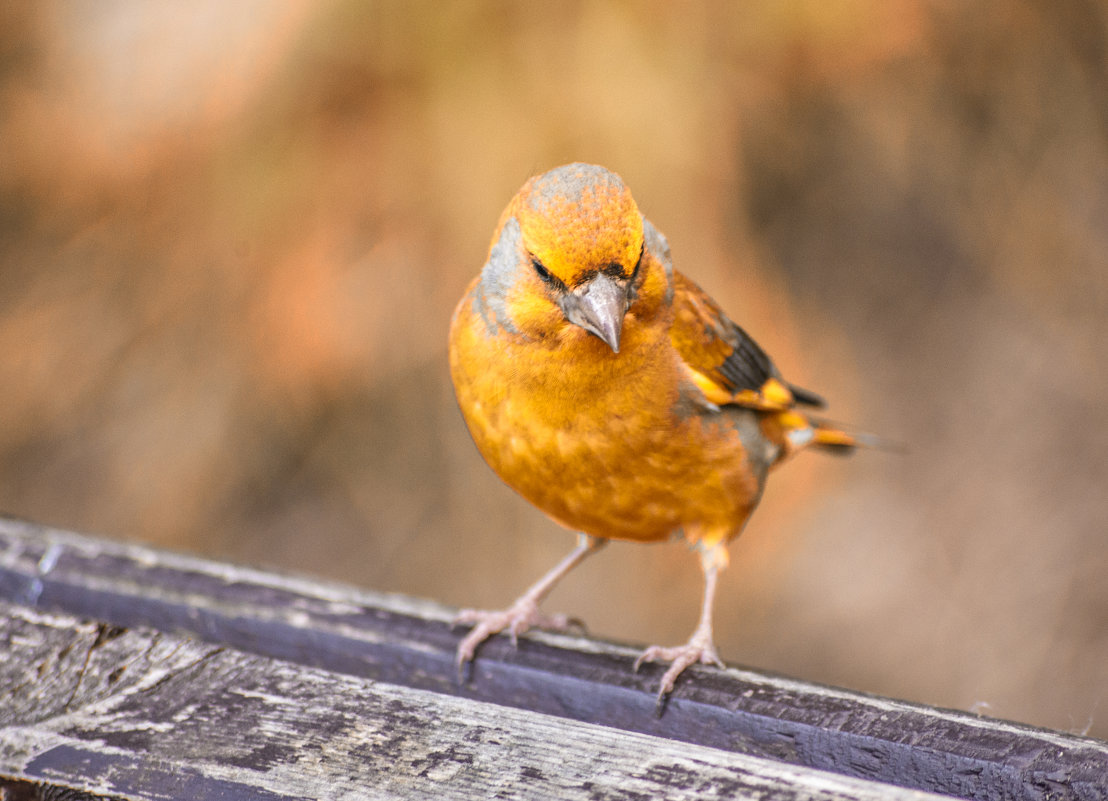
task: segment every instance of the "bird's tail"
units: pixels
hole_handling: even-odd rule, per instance
[[[875,449],[892,451],[903,449],[889,441],[870,433],[849,431],[845,426],[825,420],[809,418],[812,432],[811,445],[829,453],[847,455],[859,448]]]
[[[902,450],[893,443],[872,434],[852,431],[841,424],[818,418],[811,417],[792,409],[773,416],[775,422],[783,436],[783,459],[802,449],[813,447],[825,452],[841,455],[847,455],[859,448],[865,448],[885,450]]]

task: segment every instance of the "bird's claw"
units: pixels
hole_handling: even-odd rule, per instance
[[[533,628],[563,632],[574,626],[584,627],[580,621],[562,614],[548,615],[541,612],[535,602],[528,598],[522,598],[506,610],[463,610],[454,618],[453,625],[474,624],[474,628],[459,643],[456,653],[456,662],[459,673],[459,680],[463,680],[466,665],[473,660],[477,648],[488,638],[507,630],[514,648],[518,646],[518,636]]]
[[[690,666],[697,663],[715,665],[723,669],[724,665],[711,641],[701,642],[695,637],[684,645],[671,647],[651,646],[640,655],[632,667],[636,673],[643,663],[659,661],[671,663],[661,680],[656,702],[656,708],[660,712],[668,695],[674,688],[676,679]]]

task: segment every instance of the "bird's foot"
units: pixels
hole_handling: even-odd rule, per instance
[[[673,689],[676,679],[690,666],[697,663],[714,665],[722,668],[724,665],[717,652],[711,638],[695,635],[684,645],[672,647],[651,646],[644,651],[635,662],[633,669],[637,672],[643,663],[659,661],[670,662],[670,666],[662,678],[657,698],[657,708],[661,709],[667,696]]]
[[[514,646],[518,645],[518,636],[532,628],[563,632],[574,626],[581,627],[581,621],[561,614],[548,615],[540,611],[537,603],[528,596],[520,597],[510,608],[503,610],[463,610],[454,618],[453,625],[475,624],[473,628],[459,644],[456,653],[456,664],[461,675],[467,663],[473,660],[477,647],[491,636],[507,630]]]

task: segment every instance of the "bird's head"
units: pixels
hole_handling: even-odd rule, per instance
[[[639,296],[644,280],[643,260],[650,257],[644,245],[644,222],[636,204],[620,177],[601,167],[584,164],[569,164],[533,178],[524,185],[505,212],[489,264],[497,258],[497,246],[504,248],[499,258],[512,264],[511,287],[505,300],[513,322],[525,331],[547,337],[580,328],[599,338],[618,354],[625,316]]]

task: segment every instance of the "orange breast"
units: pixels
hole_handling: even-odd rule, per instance
[[[598,537],[645,541],[664,539],[681,527],[691,539],[715,541],[736,535],[759,498],[765,474],[764,444],[755,413],[740,409],[707,413],[670,343],[666,326],[640,324],[631,314],[625,321],[619,354],[613,353],[601,340],[574,326],[567,326],[555,341],[526,340],[504,329],[495,329],[473,309],[472,286],[456,311],[450,338],[451,369],[460,408],[480,452],[504,481],[560,524]]]

